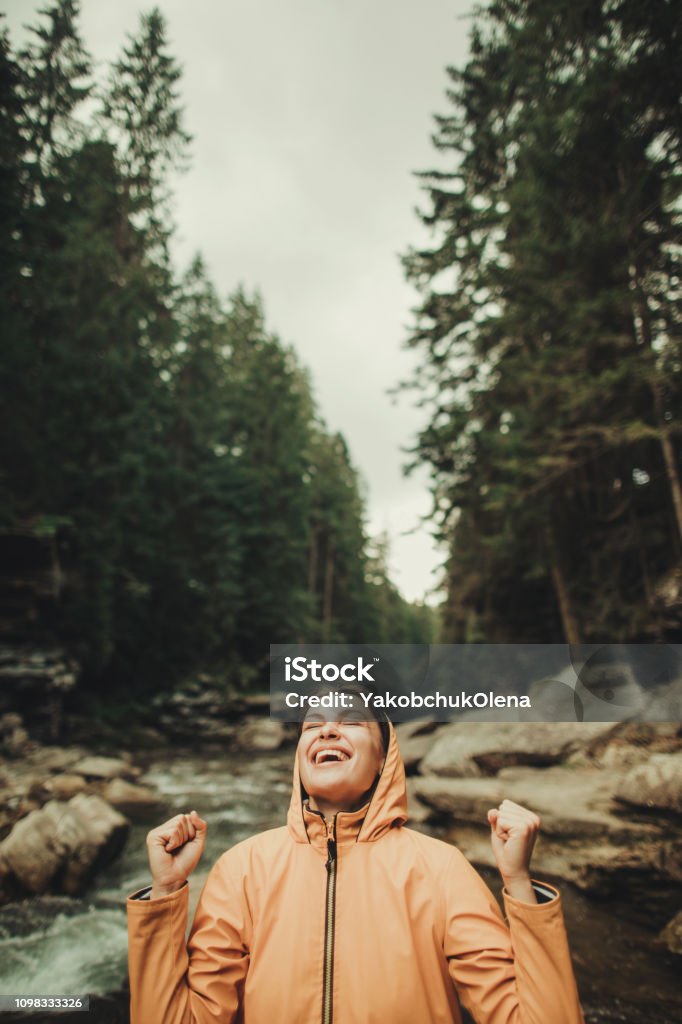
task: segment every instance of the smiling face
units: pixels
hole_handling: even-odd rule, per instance
[[[298,764],[301,781],[310,799],[310,808],[321,811],[327,818],[339,811],[349,811],[361,807],[366,800],[382,767],[385,756],[379,724],[374,719],[358,716],[339,717],[338,721],[325,721],[324,713],[310,711],[303,723],[297,750]]]

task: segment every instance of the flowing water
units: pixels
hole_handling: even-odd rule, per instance
[[[23,901],[0,908],[0,994],[90,994],[90,1014],[0,1014],[0,1019],[44,1024],[56,1020],[68,1024],[127,1024],[126,965],[127,944],[124,897],[149,883],[144,836],[150,828],[178,811],[195,808],[209,823],[207,847],[191,882],[191,913],[209,868],[225,849],[263,829],[284,823],[290,794],[292,753],[248,757],[246,761],[230,755],[163,752],[148,759],[146,781],[160,792],[166,804],[149,820],[135,823],[120,859],[97,877],[97,885],[80,900],[56,897]],[[598,904],[564,887],[563,901],[588,1024],[681,1024],[682,1014],[679,979],[681,961],[654,944],[655,931],[631,923],[619,904]],[[484,875],[495,892],[499,888],[492,873]]]
[[[64,897],[27,900],[0,909],[0,993],[29,995],[68,994],[90,994],[91,1012],[72,1016],[82,1024],[127,1021],[127,997],[96,999],[124,989],[127,971],[126,896],[149,884],[145,838],[148,830],[179,811],[197,810],[208,823],[207,845],[191,881],[191,914],[210,867],[225,849],[261,830],[284,823],[291,790],[292,753],[245,758],[216,754],[203,755],[164,752],[148,762],[144,781],[158,790],[165,803],[151,820],[134,822],[123,855],[98,876],[96,884],[84,899],[74,900]],[[49,1019],[38,1014],[20,1016],[22,1021],[41,1022]],[[17,1020],[18,1014],[0,1014],[0,1019]],[[51,1015],[50,1020],[64,1022],[66,1014]]]

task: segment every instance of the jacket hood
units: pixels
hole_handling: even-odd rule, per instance
[[[339,814],[337,824],[337,839],[342,842],[344,837],[359,842],[371,842],[378,839],[391,828],[401,826],[407,821],[407,797],[404,765],[393,725],[389,722],[389,741],[388,750],[378,782],[368,803],[356,811]],[[302,790],[298,767],[298,757],[296,751],[293,773],[293,789],[287,819],[288,828],[296,842],[317,844],[326,841],[326,833],[322,817],[303,805]]]

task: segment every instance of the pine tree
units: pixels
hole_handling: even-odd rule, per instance
[[[185,167],[190,137],[183,127],[178,91],[181,69],[168,51],[165,22],[159,9],[155,8],[141,17],[138,35],[130,37],[121,57],[113,66],[108,84],[101,96],[101,122],[106,133],[116,147],[128,199],[127,213],[138,230],[144,230],[148,250],[161,265],[168,262],[167,244],[170,233],[168,177],[171,172]]]
[[[308,566],[308,586],[314,602],[314,618],[308,634],[311,640],[331,643],[376,641],[378,621],[366,578],[367,554],[367,539],[364,522],[364,508],[359,477],[351,462],[346,442],[340,433],[330,434],[321,424],[314,432],[309,450],[309,466],[311,511],[310,516],[311,533]]]
[[[39,189],[42,175],[48,173],[56,157],[70,151],[83,137],[83,129],[76,113],[91,93],[91,60],[83,45],[78,28],[79,5],[73,0],[57,0],[54,5],[39,12],[45,20],[31,29],[32,40],[19,56],[22,73],[22,90],[23,108],[19,122],[26,141],[27,183],[31,199]]]
[[[501,0],[481,11],[472,36],[470,61],[461,73],[450,68],[452,114],[438,119],[437,148],[453,156],[454,170],[424,176],[433,207],[424,222],[440,229],[439,245],[406,257],[407,272],[425,294],[412,344],[425,354],[419,382],[436,411],[418,442],[417,455],[433,466],[436,503],[452,543],[450,604],[465,633],[473,610],[489,636],[500,626],[518,636],[536,638],[538,631],[518,618],[522,603],[500,584],[507,577],[536,609],[546,606],[549,587],[565,639],[635,634],[656,625],[640,613],[643,577],[664,573],[678,547],[675,525],[679,504],[679,258],[679,120],[674,117],[681,82],[673,48],[681,27],[670,3],[660,20],[629,5],[554,2],[550,5]],[[482,561],[463,587],[459,571],[467,561],[467,536],[474,539]],[[658,526],[641,529],[648,487],[659,495]],[[664,87],[651,59],[654,50],[669,74]],[[540,636],[553,635],[539,615]]]

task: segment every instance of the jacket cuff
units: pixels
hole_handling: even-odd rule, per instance
[[[128,897],[126,898],[129,900],[150,900],[150,895],[152,886],[148,886],[144,888],[137,891]]]
[[[546,883],[531,881],[531,884],[536,896],[538,905],[550,902],[560,897],[559,896],[558,890]]]
[[[179,889],[172,893],[156,898],[152,901],[150,896],[152,887],[151,885],[138,890],[126,898],[126,903],[128,907],[135,904],[140,903],[150,904],[154,906],[169,903],[176,902],[188,894],[188,884],[186,880]]]
[[[533,879],[531,879],[531,885],[536,896],[537,904],[532,904],[512,897],[504,887],[502,891],[506,909],[509,907],[516,909],[535,911],[546,905],[558,906],[560,903],[560,895],[558,890],[550,884]]]

